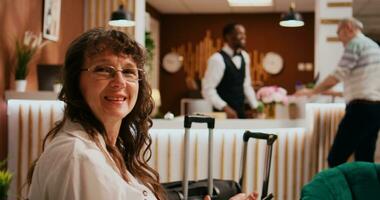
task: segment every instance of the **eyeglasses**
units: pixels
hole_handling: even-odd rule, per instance
[[[96,79],[101,80],[111,79],[114,78],[117,72],[121,72],[125,80],[129,82],[136,82],[140,80],[141,80],[141,74],[145,72],[144,71],[143,69],[136,68],[132,68],[114,69],[116,68],[112,66],[102,65],[96,65],[85,69],[81,69],[81,71],[89,71]]]

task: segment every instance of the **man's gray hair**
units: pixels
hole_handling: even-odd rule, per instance
[[[361,22],[357,19],[353,17],[349,17],[351,18],[345,18],[340,21],[338,27],[340,27],[345,24],[350,24],[354,27],[360,30],[363,30],[364,27],[363,26],[362,22]]]

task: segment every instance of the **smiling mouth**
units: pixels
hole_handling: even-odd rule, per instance
[[[105,100],[109,101],[113,101],[118,102],[127,100],[126,99],[126,97],[111,97],[107,96],[103,98],[105,98]]]

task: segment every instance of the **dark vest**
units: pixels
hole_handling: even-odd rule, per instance
[[[245,118],[244,109],[244,92],[243,85],[245,77],[245,66],[246,64],[242,55],[240,54],[242,60],[240,69],[237,69],[230,56],[223,51],[221,49],[219,52],[222,56],[226,67],[225,68],[224,74],[220,83],[216,88],[218,95],[231,107],[237,112],[239,118]]]

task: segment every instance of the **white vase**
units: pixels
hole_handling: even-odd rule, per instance
[[[26,90],[27,81],[25,80],[16,80],[15,83],[16,84],[15,88],[17,92],[25,92]]]
[[[289,111],[288,106],[282,105],[284,104],[276,103],[275,108],[276,112],[275,110],[276,114],[276,119],[288,119],[289,117],[289,113],[288,115]]]
[[[54,84],[53,85],[53,90],[55,93],[59,93],[60,92],[62,88],[62,84],[60,83],[56,83]]]

